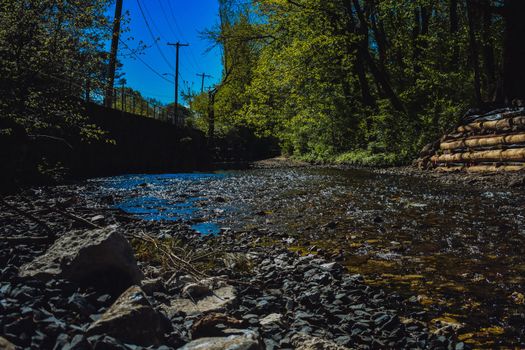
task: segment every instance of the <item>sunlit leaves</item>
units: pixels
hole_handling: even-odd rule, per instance
[[[85,119],[82,115],[80,99],[85,93],[87,81],[91,82],[91,89],[101,88],[104,84],[106,54],[104,50],[104,45],[111,32],[105,14],[112,0],[81,0],[65,1],[33,0],[17,1],[5,0],[0,5],[0,92],[2,99],[0,106],[1,117],[13,119],[31,133],[44,133],[62,135],[81,131]],[[86,132],[84,136],[92,133]]]
[[[224,46],[226,62],[239,64],[217,96],[217,119],[223,129],[245,124],[263,136],[273,135],[280,138],[283,151],[312,159],[353,159],[361,156],[373,162],[396,163],[413,158],[424,144],[433,141],[457,123],[458,118],[474,103],[473,71],[464,1],[459,0],[457,30],[452,33],[449,2],[433,0],[382,0],[372,1],[332,0],[254,0],[250,6],[235,7],[237,0],[223,0],[231,9],[243,8],[232,17],[238,19],[222,27],[215,37]],[[490,28],[478,26],[476,37],[485,50],[492,50],[495,58],[501,55],[501,18],[493,15]],[[483,76],[483,93],[491,99],[490,81]],[[398,99],[403,107],[393,106],[392,94]],[[367,94],[372,97],[372,103],[364,99]]]

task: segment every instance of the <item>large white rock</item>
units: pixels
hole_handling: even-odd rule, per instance
[[[173,300],[170,306],[166,307],[165,309],[169,317],[179,312],[182,312],[188,315],[201,313],[214,312],[219,312],[223,311],[236,300],[235,288],[231,286],[226,286],[212,291],[212,294],[201,299],[192,299],[182,298]]]
[[[3,350],[16,350],[16,346],[10,342],[6,339],[2,337],[0,337],[0,349]]]
[[[305,333],[298,333],[292,337],[292,343],[295,347],[296,350],[350,350],[349,348],[339,345],[334,342],[326,340],[316,337],[304,334]]]
[[[263,326],[266,326],[274,324],[281,324],[282,322],[283,314],[273,313],[271,314],[270,314],[260,320],[260,324]]]
[[[210,337],[200,338],[189,343],[178,349],[181,350],[262,350],[259,340],[258,334],[249,330],[232,330],[235,334],[225,337]],[[228,329],[224,332],[228,333]]]
[[[126,343],[148,346],[161,344],[165,333],[169,331],[170,326],[169,321],[166,317],[154,309],[149,302],[144,292],[137,286],[132,286],[122,294],[108,310],[103,314],[101,318],[93,323],[87,330],[88,335],[106,334]]]
[[[111,227],[88,231],[73,231],[61,237],[42,255],[31,262],[24,265],[20,268],[19,275],[24,278],[35,278],[45,280],[56,278],[66,279],[71,281],[95,286],[104,285],[110,289],[118,289],[122,290],[134,284],[138,284],[144,276],[137,265],[132,248],[126,238]]]

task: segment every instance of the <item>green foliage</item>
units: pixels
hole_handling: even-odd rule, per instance
[[[57,1],[43,0],[3,0],[0,5],[0,118],[11,120],[24,127],[27,132],[61,136],[78,135],[89,136],[91,132],[82,132],[85,123],[80,98],[85,94],[86,82],[90,81],[92,90],[103,83],[104,68],[106,57],[103,46],[110,33],[107,19],[105,14],[112,0],[61,0]]]
[[[357,150],[340,154],[334,158],[334,163],[339,164],[351,165],[360,166],[394,166],[401,165],[406,163],[411,159],[405,153],[405,155],[394,153],[379,153],[366,150]]]
[[[192,113],[190,117],[187,121],[190,125],[206,133],[208,129],[208,122],[207,118],[209,101],[209,97],[207,93],[202,93],[200,94],[191,96],[189,99],[190,105],[190,109]],[[222,122],[218,125],[222,126]]]
[[[473,53],[478,52],[481,72],[481,95],[490,101],[498,75],[490,73],[490,57],[501,57],[502,18],[492,14],[486,23],[482,5],[475,8],[474,19],[475,49],[469,41],[469,24],[465,0],[458,0],[457,23],[454,27],[449,1],[433,0],[403,1],[391,0],[361,1],[341,0],[257,0],[248,5],[245,1],[221,0],[221,26],[211,36],[224,50],[226,84],[222,85],[216,97],[216,120],[224,130],[241,125],[254,129],[259,136],[278,136],[283,152],[305,159],[333,161],[356,164],[396,164],[409,161],[423,145],[437,138],[456,124],[462,113],[475,104]],[[203,116],[205,97],[200,97],[199,115]],[[204,129],[207,121],[201,118]],[[502,63],[496,60],[496,68]]]

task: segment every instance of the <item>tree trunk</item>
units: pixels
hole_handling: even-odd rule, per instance
[[[496,87],[496,73],[493,44],[491,38],[492,14],[490,0],[483,0],[482,6],[483,16],[482,39],[482,45],[483,65],[485,76],[485,86],[484,88],[486,96],[489,96],[491,101],[495,98],[493,98]]]
[[[474,72],[474,85],[476,102],[479,107],[482,103],[481,92],[481,77],[479,65],[479,60],[478,47],[476,37],[475,21],[474,16],[473,0],[467,0],[467,9],[469,37],[469,45],[471,60]]]
[[[353,0],[354,7],[360,23],[358,28],[359,34],[362,34],[364,38],[358,48],[358,55],[362,56],[364,62],[368,65],[375,81],[389,100],[394,108],[399,111],[404,112],[404,107],[391,86],[386,71],[382,70],[378,68],[372,55],[370,54],[368,42],[368,31],[369,31],[367,19],[358,0]]]
[[[421,35],[427,35],[429,31],[430,20],[430,16],[432,9],[428,6],[421,6]],[[426,45],[426,42],[422,43]]]
[[[459,47],[456,41],[456,36],[459,30],[458,9],[458,0],[449,0],[449,7],[450,27],[449,29],[451,37],[453,41],[452,46],[453,44],[453,51],[451,61],[452,67],[456,68],[460,65],[458,64],[459,56]]]
[[[415,73],[419,73],[420,69],[418,62],[420,54],[420,51],[418,43],[418,39],[420,34],[421,24],[421,20],[420,11],[419,7],[416,7],[413,14],[414,18],[412,33],[412,50],[413,68]]]
[[[377,107],[374,99],[370,91],[370,87],[367,79],[362,55],[358,52],[355,58],[355,65],[354,69],[358,77],[363,103],[365,106],[372,107],[374,110]]]
[[[382,27],[378,25],[377,14],[378,8],[374,7],[371,12],[370,17],[371,21],[371,25],[375,40],[377,45],[379,57],[379,63],[382,70],[386,70],[386,63],[387,57],[386,50],[387,42],[385,33]]]
[[[209,96],[208,107],[208,130],[207,134],[209,142],[212,143],[214,137],[215,123],[215,109],[214,107],[216,91],[211,90],[208,95]]]
[[[376,108],[375,100],[372,95],[366,73],[365,66],[363,61],[364,59],[358,46],[362,46],[364,40],[361,40],[359,44],[348,43],[347,48],[348,46],[347,53],[355,58],[354,65],[354,70],[358,78],[359,84],[361,91],[362,101],[365,106]],[[346,24],[346,28],[347,34],[353,33],[357,31],[356,21],[354,17],[351,0],[346,0],[344,3],[348,20]]]
[[[107,79],[107,83],[106,87],[104,105],[110,109],[112,106],[113,90],[114,86],[115,74],[117,59],[120,34],[122,10],[123,4],[123,0],[117,0],[116,3],[114,20],[113,27],[111,47],[109,63],[108,68]]]
[[[504,42],[503,75],[503,87],[505,102],[508,104],[517,99],[525,99],[525,22],[524,18],[525,14],[525,0],[505,0],[505,18],[506,24]]]
[[[413,65],[415,73],[419,73],[421,69],[419,62],[423,49],[427,47],[426,38],[422,37],[428,34],[429,26],[429,22],[431,10],[428,6],[419,6],[414,9],[414,25],[412,33],[413,47]]]

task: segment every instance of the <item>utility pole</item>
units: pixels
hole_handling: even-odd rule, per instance
[[[204,73],[200,74],[196,74],[196,75],[201,77],[202,78],[201,89],[201,94],[204,90],[204,82],[205,78],[212,78],[212,76],[210,75],[208,75]]]
[[[176,61],[175,82],[175,100],[174,111],[173,122],[174,124],[178,115],[178,87],[179,67],[179,51],[180,47],[190,46],[188,45],[190,44],[182,44],[179,42],[176,43],[168,43],[168,45],[177,47],[176,48]]]
[[[118,48],[120,33],[121,19],[123,3],[123,0],[117,0],[116,3],[114,19],[112,40],[111,47],[109,64],[108,68],[107,83],[104,103],[106,107],[111,108],[112,104],[114,81],[115,77],[116,63]]]

